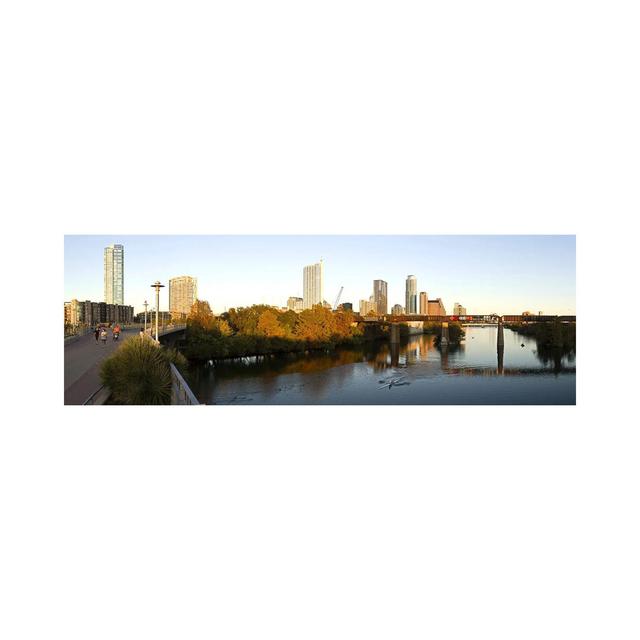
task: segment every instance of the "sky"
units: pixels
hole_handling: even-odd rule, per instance
[[[452,314],[454,302],[462,304],[469,314],[519,314],[525,311],[555,315],[575,315],[575,236],[475,235],[418,236],[262,235],[208,236],[66,235],[65,240],[64,299],[103,301],[103,248],[113,243],[123,244],[125,255],[124,303],[134,306],[135,312],[142,311],[145,298],[153,307],[155,295],[150,285],[158,279],[167,286],[170,278],[186,274],[198,278],[198,298],[208,301],[215,313],[220,313],[229,308],[261,303],[284,307],[289,296],[303,297],[303,267],[323,259],[324,265],[324,298],[333,305],[340,288],[345,287],[339,302],[352,302],[356,311],[360,299],[368,299],[372,292],[374,278],[388,281],[388,305],[405,304],[405,280],[409,274],[417,276],[418,292],[426,291],[430,299],[442,298],[447,312]],[[168,286],[161,293],[160,310],[168,310],[168,291]]]

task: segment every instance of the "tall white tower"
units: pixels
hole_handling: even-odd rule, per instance
[[[108,304],[113,304],[124,305],[124,246],[120,244],[112,244],[104,249],[104,301]]]
[[[322,304],[323,300],[323,264],[322,260],[318,263],[305,266],[303,272],[303,309],[310,309],[317,304]]]

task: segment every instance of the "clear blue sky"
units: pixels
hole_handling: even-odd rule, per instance
[[[389,307],[397,303],[404,305],[405,276],[412,274],[418,278],[418,291],[426,291],[431,299],[441,297],[449,314],[455,302],[460,302],[471,313],[520,313],[526,310],[551,314],[575,314],[575,236],[268,236],[95,236],[65,236],[65,266],[64,299],[103,301],[103,248],[112,243],[124,244],[125,250],[125,302],[140,311],[145,298],[153,304],[152,282],[159,280],[167,286],[169,278],[188,274],[198,278],[198,297],[209,301],[216,313],[231,307],[262,303],[285,306],[289,296],[302,296],[302,272],[305,265],[324,259],[324,298],[332,304],[340,288],[344,286],[341,302],[352,302],[357,309],[359,299],[369,299],[374,278],[388,281]],[[165,288],[161,295],[161,310],[168,309],[168,294]]]

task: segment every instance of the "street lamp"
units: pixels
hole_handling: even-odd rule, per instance
[[[146,335],[147,325],[147,311],[148,303],[145,299],[144,304],[145,311],[144,320],[144,332]]]
[[[156,319],[155,326],[156,342],[160,343],[159,342],[158,319],[159,321],[159,298],[160,288],[165,287],[158,280],[150,286],[155,289],[156,293]]]

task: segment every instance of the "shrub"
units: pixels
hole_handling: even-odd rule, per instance
[[[174,348],[161,347],[161,349],[164,353],[168,359],[180,372],[184,374],[187,370],[188,366],[188,361],[186,358],[181,352]]]
[[[134,338],[127,341],[117,349],[115,353],[103,362],[101,369],[101,380],[111,391],[113,399],[117,404],[134,405],[152,405],[171,404],[171,385],[170,358],[165,350],[155,344],[151,339],[146,338],[140,339]]]

